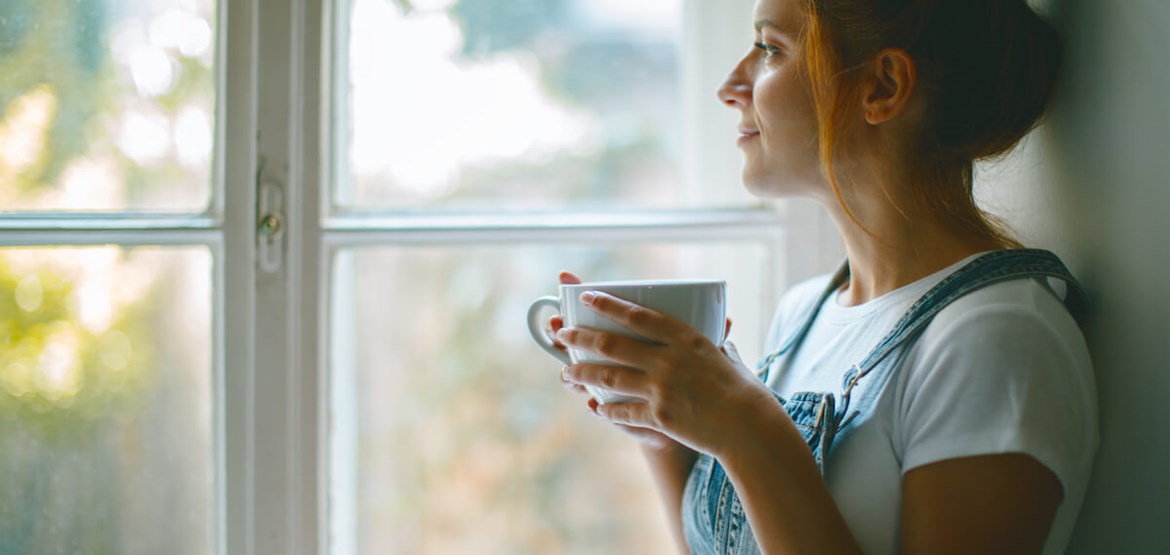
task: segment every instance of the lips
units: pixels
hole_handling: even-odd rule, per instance
[[[738,128],[739,136],[737,141],[737,145],[742,146],[758,137],[760,133],[758,129],[750,127],[742,126]]]

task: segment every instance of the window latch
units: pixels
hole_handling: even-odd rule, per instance
[[[262,159],[257,174],[257,257],[260,270],[267,273],[277,273],[283,268],[285,226],[284,207],[284,185],[282,181],[266,172]]]

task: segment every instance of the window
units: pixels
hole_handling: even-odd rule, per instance
[[[728,280],[735,339],[746,356],[758,353],[771,308],[784,285],[833,261],[830,238],[804,208],[760,205],[740,189],[733,114],[716,103],[713,90],[748,43],[750,2],[563,0],[254,0],[51,1],[13,0],[0,17],[0,205],[0,482],[0,552],[241,553],[616,553],[665,551],[666,522],[632,441],[585,416],[581,400],[560,388],[556,365],[531,344],[523,324],[528,301],[553,290],[556,270],[571,269],[590,279],[715,277]]]

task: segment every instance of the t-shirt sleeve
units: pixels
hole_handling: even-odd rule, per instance
[[[928,330],[908,355],[908,376],[900,410],[901,426],[902,472],[945,459],[991,454],[1014,453],[1028,454],[1054,472],[1065,488],[1093,445],[1085,427],[1092,410],[1091,392],[1086,391],[1087,354],[1076,347],[1084,344],[1078,333],[1070,339],[1067,331],[1027,307],[996,305],[975,308],[949,320],[940,328]]]

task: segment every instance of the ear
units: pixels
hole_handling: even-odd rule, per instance
[[[915,63],[908,53],[901,49],[887,48],[880,51],[866,67],[868,75],[864,82],[863,91],[863,111],[867,124],[876,125],[892,120],[903,113],[909,103],[917,84]]]

